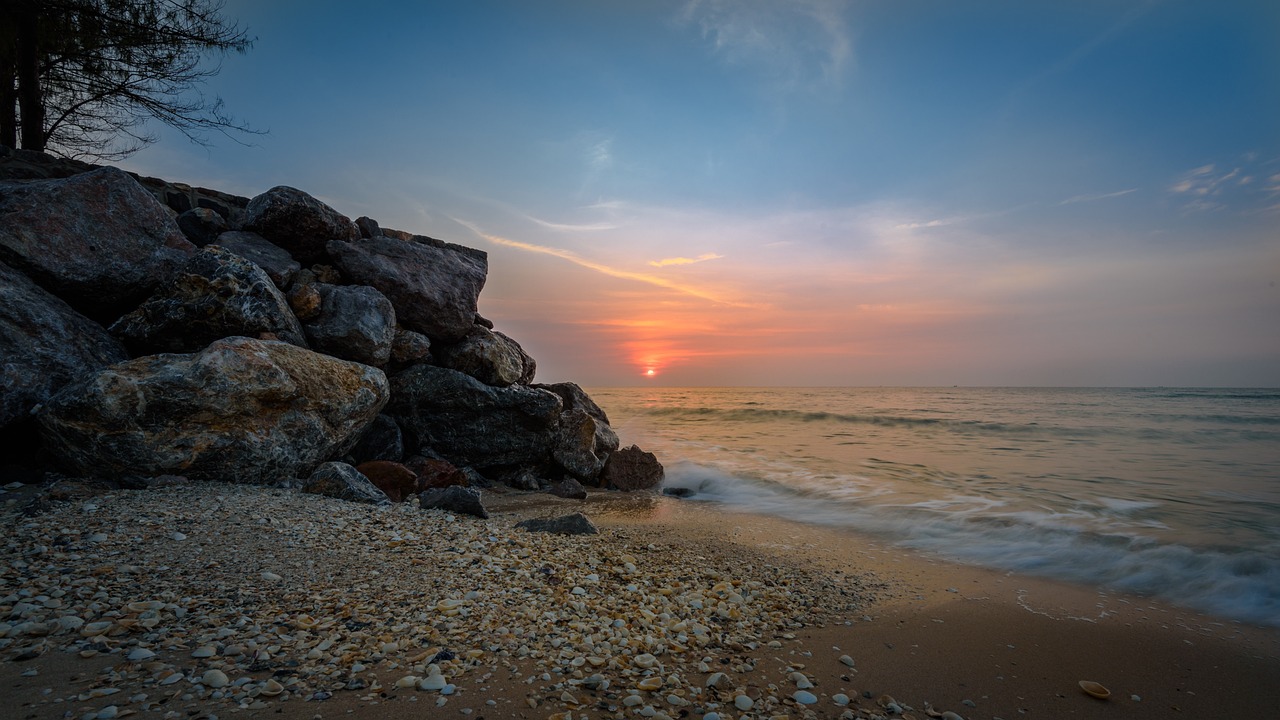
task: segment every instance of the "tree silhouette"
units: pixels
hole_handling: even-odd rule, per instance
[[[182,132],[191,141],[205,145],[212,130],[239,141],[238,134],[261,134],[225,113],[221,98],[204,96],[199,85],[220,71],[220,64],[205,65],[205,56],[247,52],[253,42],[237,24],[222,19],[222,0],[5,0],[0,3],[0,144],[5,144],[77,158],[120,159],[155,141],[156,136],[146,130],[148,121],[157,120]]]

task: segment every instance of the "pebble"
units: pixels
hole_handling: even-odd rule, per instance
[[[734,698],[734,704],[737,709],[744,711],[750,710],[755,705],[754,700],[746,695],[740,694]]]
[[[206,671],[203,675],[200,682],[204,685],[214,689],[225,687],[229,682],[228,676],[221,670],[214,668]]]
[[[795,701],[802,704],[813,704],[817,702],[817,697],[813,694],[804,690],[797,690],[792,696]]]
[[[845,665],[849,667],[854,667],[854,661],[848,654],[840,656],[839,661]]]
[[[836,704],[840,706],[846,706],[850,703],[850,699],[848,695],[842,693],[838,693],[832,696],[832,701]]]

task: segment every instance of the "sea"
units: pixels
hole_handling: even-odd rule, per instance
[[[657,455],[666,468],[665,487],[690,490],[687,502],[712,503],[725,510],[772,515],[799,522],[836,527],[949,560],[1140,594],[1251,624],[1280,626],[1280,389],[1098,388],[640,388],[591,389],[625,444],[635,443]]]

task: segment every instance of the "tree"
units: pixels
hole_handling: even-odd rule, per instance
[[[220,64],[205,65],[205,56],[245,52],[253,45],[245,30],[222,19],[223,0],[3,0],[0,4],[0,143],[67,156],[119,160],[157,139],[147,128],[148,121],[156,120],[177,129],[192,141],[206,146],[211,130],[238,140],[232,133],[261,134],[226,114],[220,98],[204,96],[199,86],[220,71]]]

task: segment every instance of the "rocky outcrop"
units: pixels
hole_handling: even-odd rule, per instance
[[[287,251],[271,243],[257,233],[238,231],[229,231],[221,234],[214,240],[215,244],[254,263],[264,270],[276,286],[283,290],[289,288],[294,278],[301,269],[301,265],[289,255]]]
[[[536,363],[517,342],[507,336],[479,325],[474,325],[463,339],[457,343],[443,348],[436,354],[438,363],[442,366],[457,370],[473,377],[486,384],[498,387],[506,387],[516,384],[528,384],[532,382],[536,369]]]
[[[194,352],[221,338],[236,336],[261,337],[266,336],[303,347],[307,346],[302,327],[291,311],[285,298],[260,267],[221,247],[211,246],[198,252],[163,286],[143,304],[111,325],[110,331],[122,340],[135,356],[160,352]]]
[[[93,320],[112,320],[138,303],[197,250],[181,233],[166,209],[124,172],[113,168],[102,168],[64,179],[0,184],[0,259]]]
[[[282,247],[301,263],[308,264],[324,260],[326,244],[332,240],[353,240],[359,237],[359,231],[351,220],[324,203],[302,191],[288,186],[277,186],[251,200],[245,210],[244,229],[258,233],[274,244]]]
[[[395,332],[396,318],[391,302],[376,289],[366,286],[343,286],[317,283],[313,286],[320,296],[320,306],[317,313],[303,325],[308,339],[316,350],[337,357],[379,367],[385,366],[390,359]]]
[[[572,382],[561,383],[533,385],[535,387],[553,392],[560,397],[566,412],[580,410],[587,414],[595,423],[595,438],[592,448],[593,454],[602,459],[619,448],[619,439],[612,429],[607,415],[589,396],[580,386]]]
[[[391,500],[354,467],[348,464],[334,461],[321,464],[300,487],[303,492],[323,495],[339,499],[377,505],[391,505]]]
[[[470,465],[482,470],[496,466],[534,466],[548,462],[562,403],[553,392],[521,386],[494,388],[458,371],[427,365],[418,365],[394,376],[392,380],[392,400],[386,412],[395,417],[406,436],[409,449],[428,448],[456,465]]]
[[[33,406],[46,401],[66,384],[128,358],[123,346],[97,324],[77,313],[66,303],[41,288],[20,273],[0,262],[0,428],[25,418]]]
[[[37,415],[42,434],[53,455],[72,473],[105,476],[183,474],[195,480],[207,479],[239,482],[278,483],[308,474],[322,461],[346,453],[388,400],[388,386],[384,373],[371,367],[343,361],[285,343],[239,337],[217,341],[199,353],[153,355],[113,365],[85,381],[72,384],[52,398]]]
[[[381,236],[351,242],[331,242],[327,249],[335,265],[351,284],[372,286],[382,292],[394,305],[397,319],[405,327],[446,343],[462,340],[473,326],[480,294],[487,276],[487,256],[483,252],[424,238],[407,241]]]
[[[664,476],[664,469],[654,454],[646,452],[633,445],[611,454],[600,476],[601,485],[616,490],[627,491],[648,490],[659,486]]]

